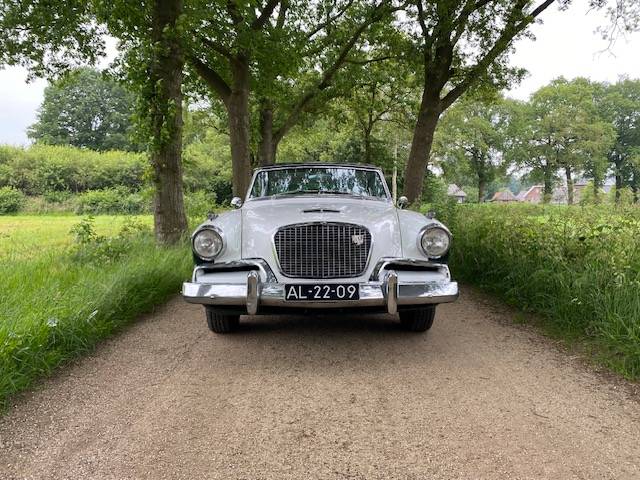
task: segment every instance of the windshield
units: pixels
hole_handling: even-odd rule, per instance
[[[376,170],[372,170],[344,167],[293,167],[287,168],[260,171],[255,178],[250,194],[250,198],[258,198],[279,195],[328,194],[347,195],[387,199],[388,195],[381,176]]]

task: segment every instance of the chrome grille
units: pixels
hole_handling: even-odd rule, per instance
[[[274,239],[280,267],[283,274],[291,277],[315,279],[347,278],[361,275],[366,268],[371,244],[371,234],[366,228],[356,225],[341,223],[307,223],[286,226],[277,231]]]

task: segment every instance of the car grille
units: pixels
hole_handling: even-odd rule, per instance
[[[275,245],[282,274],[292,277],[316,279],[347,278],[361,275],[366,268],[371,246],[371,234],[366,228],[356,225],[341,223],[308,223],[285,226],[276,232],[275,239]]]

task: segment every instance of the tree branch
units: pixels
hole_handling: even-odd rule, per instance
[[[227,12],[228,12],[231,18],[234,25],[239,25],[242,21],[242,16],[241,16],[236,3],[235,4],[235,0],[227,0],[226,5]]]
[[[256,20],[252,22],[251,27],[254,30],[258,30],[262,29],[267,22],[270,17],[275,9],[275,8],[280,2],[280,0],[268,0],[260,15]]]
[[[347,4],[332,17],[330,17],[326,20],[317,25],[314,29],[307,34],[307,38],[311,38],[328,26],[343,16],[354,2],[354,0],[350,0]]]
[[[193,55],[187,55],[187,60],[193,67],[201,78],[211,89],[217,93],[225,105],[227,105],[231,95],[231,89],[227,82],[214,70],[208,66],[195,56]]]
[[[396,59],[400,57],[393,55],[386,55],[388,56],[384,56],[371,59],[363,60],[351,59],[347,59],[346,58],[345,63],[360,65],[365,65],[369,64],[383,61],[391,59]]]
[[[230,60],[234,57],[233,56],[232,52],[222,45],[219,44],[202,35],[198,35],[199,39],[209,48],[214,51],[222,55]]]
[[[514,37],[525,29],[530,24],[545,10],[557,0],[546,0],[536,7],[531,13],[524,15],[524,19],[518,22],[518,10],[520,13],[526,4],[526,0],[519,0],[513,8],[502,32],[492,47],[469,71],[461,82],[448,92],[442,100],[441,104],[443,111],[452,104],[469,88],[473,85],[499,55],[505,51]]]
[[[285,122],[274,134],[274,138],[276,142],[280,141],[286,134],[297,122],[300,116],[305,110],[313,98],[320,92],[328,87],[336,73],[346,61],[349,53],[364,31],[373,23],[379,19],[379,15],[387,4],[387,0],[384,0],[375,7],[370,17],[365,20],[354,32],[347,42],[343,45],[337,57],[331,65],[325,71],[318,84],[313,87],[303,95],[294,107]]]
[[[422,3],[422,0],[416,0],[416,4],[418,11],[418,19],[423,35],[425,39],[429,37],[430,36],[429,31],[424,21],[424,11]]]
[[[286,13],[289,7],[289,1],[287,0],[282,0],[278,13],[278,16],[276,22],[276,28],[281,30],[284,25],[286,18]]]
[[[464,32],[467,20],[472,13],[479,10],[488,4],[495,0],[467,0],[467,2],[463,8],[460,14],[453,24],[457,25],[452,42],[453,45],[458,44],[457,43]]]

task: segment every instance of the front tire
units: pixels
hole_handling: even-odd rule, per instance
[[[237,330],[239,325],[239,315],[230,315],[218,313],[217,311],[210,307],[205,307],[208,328],[212,331],[218,334],[223,334],[230,333]]]
[[[424,332],[428,330],[432,327],[436,311],[436,305],[426,307],[414,310],[401,311],[399,312],[401,324],[406,330],[414,332]]]

